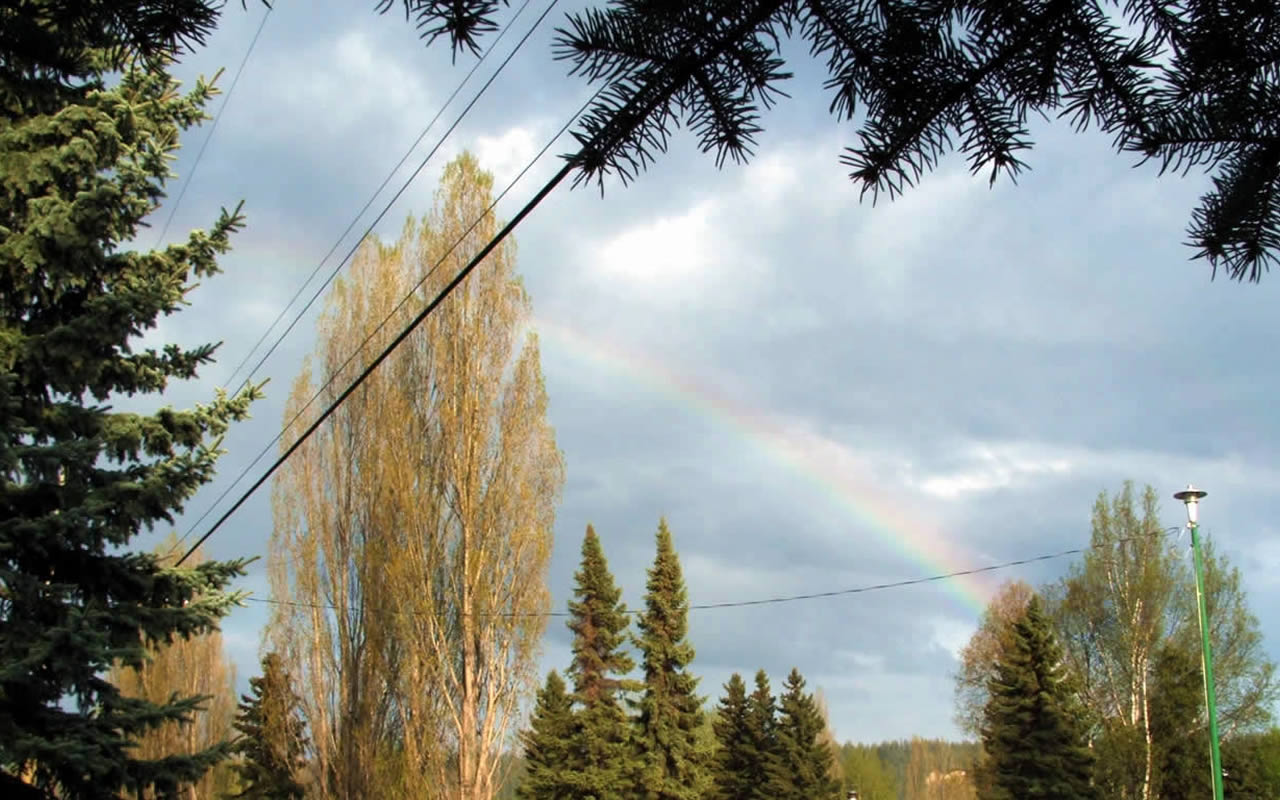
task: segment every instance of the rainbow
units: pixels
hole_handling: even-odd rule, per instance
[[[570,353],[621,377],[658,391],[688,410],[703,415],[762,452],[771,461],[804,479],[863,530],[868,532],[922,571],[921,576],[950,573],[979,566],[971,555],[962,553],[937,527],[910,513],[903,504],[894,503],[881,485],[875,485],[847,448],[820,435],[745,406],[714,387],[673,369],[670,365],[601,337],[597,332],[585,333],[567,324],[537,316],[528,325],[543,340],[561,346]],[[965,609],[979,617],[994,590],[980,575],[966,575],[949,579],[943,584]]]

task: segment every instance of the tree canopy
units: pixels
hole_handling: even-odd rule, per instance
[[[192,379],[212,358],[216,346],[147,346],[138,340],[163,316],[179,311],[195,281],[213,276],[243,217],[225,210],[213,225],[161,250],[139,252],[126,247],[162,195],[180,132],[200,122],[214,89],[202,80],[184,95],[163,67],[174,42],[201,35],[207,22],[200,4],[73,4],[29,0],[0,10],[0,378],[0,770],[70,799],[154,786],[163,792],[196,781],[227,753],[227,741],[182,755],[148,758],[130,745],[154,729],[189,719],[203,701],[196,693],[127,698],[107,675],[113,664],[137,670],[155,648],[214,631],[237,598],[225,590],[245,562],[208,562],[181,568],[127,548],[140,531],[172,520],[192,494],[212,477],[220,438],[232,422],[245,418],[256,389],[231,398],[221,392],[194,409],[138,413],[112,406],[123,398],[162,394],[170,381]],[[93,27],[72,17],[87,10],[101,12]]]
[[[1092,800],[1099,796],[1092,782],[1093,755],[1087,746],[1085,726],[1049,622],[1038,597],[1032,597],[1020,619],[1015,624],[1009,646],[1001,652],[990,685],[990,698],[984,711],[982,735],[986,758],[983,768],[990,780],[979,794],[985,800],[1017,800],[1034,797],[1049,800]]]

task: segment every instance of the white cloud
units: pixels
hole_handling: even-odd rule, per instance
[[[500,192],[529,162],[541,146],[540,136],[535,136],[536,131],[530,127],[516,126],[496,135],[480,135],[476,140],[474,149],[481,166],[494,175],[495,193]]]
[[[977,629],[971,620],[963,620],[950,617],[934,617],[929,620],[929,625],[933,633],[933,643],[951,655],[953,659],[959,660],[959,654],[968,643]]]
[[[624,281],[633,286],[670,288],[678,284],[694,281],[714,267],[715,248],[720,239],[711,223],[714,202],[705,201],[677,215],[659,217],[628,228],[597,246],[592,261],[595,269],[605,278]]]
[[[963,458],[968,464],[964,468],[945,473],[931,475],[911,481],[920,491],[939,498],[952,499],[966,495],[1021,485],[1032,479],[1042,476],[1064,476],[1072,470],[1072,460],[1061,455],[1050,455],[1028,452],[1029,448],[1012,445],[995,445],[983,443],[971,446]]]

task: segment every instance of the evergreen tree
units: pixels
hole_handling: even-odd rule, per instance
[[[1222,745],[1225,796],[1235,800],[1274,800],[1280,796],[1280,728],[1273,728],[1268,731],[1238,734],[1224,741]]]
[[[638,789],[632,796],[655,800],[693,800],[702,796],[710,781],[706,756],[698,740],[698,729],[702,722],[701,698],[696,694],[698,679],[687,670],[694,656],[694,648],[686,641],[688,602],[680,565],[665,520],[661,520],[656,536],[657,552],[653,566],[649,569],[644,613],[640,616],[635,644],[643,653],[644,691],[637,705],[639,713],[636,722],[641,774]]]
[[[244,788],[232,796],[254,800],[301,800],[305,789],[298,780],[298,774],[305,763],[304,752],[307,745],[303,721],[298,713],[300,701],[294,692],[281,660],[275,653],[269,653],[262,661],[262,676],[249,679],[252,696],[242,695],[235,727],[241,735],[235,749],[244,759],[235,767]]]
[[[1022,617],[1015,623],[1013,639],[998,659],[989,687],[989,699],[984,713],[982,736],[987,758],[985,769],[990,784],[984,788],[983,800],[1021,800],[1034,797],[1043,800],[1095,800],[1099,796],[1091,781],[1093,757],[1086,746],[1081,713],[1062,665],[1062,656],[1038,597],[1032,597]]]
[[[748,769],[748,786],[752,788],[747,796],[753,800],[767,800],[771,797],[769,781],[778,757],[776,706],[767,674],[762,668],[755,674],[755,691],[747,698],[746,721],[747,734],[745,746]]]
[[[579,705],[575,715],[573,758],[578,760],[565,766],[574,772],[579,797],[601,800],[629,800],[635,777],[634,751],[630,741],[630,724],[617,692],[632,687],[622,677],[634,668],[634,662],[623,649],[629,620],[597,534],[589,524],[583,541],[581,566],[575,577],[574,599],[569,604],[573,659],[569,674],[573,682],[573,700]]]
[[[194,281],[212,276],[243,218],[225,210],[209,231],[195,231],[184,241],[150,253],[127,249],[146,216],[157,208],[180,132],[206,118],[202,109],[215,92],[204,80],[182,95],[164,66],[181,43],[204,35],[219,4],[189,0],[163,4],[132,2],[57,3],[33,0],[0,12],[0,386],[0,773],[8,785],[24,780],[62,798],[103,797],[151,786],[163,796],[197,780],[230,752],[229,741],[194,753],[151,760],[138,757],[129,744],[156,727],[192,716],[204,698],[175,696],[158,703],[123,696],[106,675],[113,664],[141,668],[148,648],[211,632],[236,600],[224,590],[245,562],[205,562],[192,567],[165,567],[154,555],[127,551],[138,532],[171,519],[213,474],[218,440],[231,422],[245,417],[255,390],[183,411],[166,408],[147,414],[112,409],[121,398],[162,393],[170,380],[192,379],[211,359],[216,346],[140,348],[136,340],[163,316],[179,311]]]
[[[574,723],[571,697],[567,692],[565,682],[555,670],[548,674],[544,687],[538,694],[529,729],[521,733],[520,738],[524,747],[525,777],[515,792],[519,800],[569,800],[574,797],[572,742]]]
[[[825,724],[813,696],[804,692],[805,680],[794,667],[784,685],[784,692],[780,698],[777,731],[778,752],[769,776],[770,796],[782,800],[832,800],[838,796],[840,787],[832,777],[834,755],[825,741],[821,737]]]
[[[754,759],[748,715],[749,711],[745,685],[740,675],[735,672],[725,686],[725,694],[719,704],[717,717],[714,723],[717,745],[713,767],[713,788],[712,797],[718,800],[745,800],[751,796],[754,788],[752,781],[752,770]]]
[[[1212,792],[1209,764],[1209,741],[1204,705],[1203,680],[1200,663],[1189,656],[1184,649],[1167,641],[1155,656],[1152,679],[1152,699],[1150,713],[1150,726],[1155,764],[1154,795],[1164,800],[1189,800],[1210,796]]]

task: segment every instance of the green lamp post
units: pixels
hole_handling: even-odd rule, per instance
[[[1224,800],[1223,779],[1216,708],[1216,694],[1212,663],[1212,652],[1209,634],[1209,624],[1205,596],[1202,557],[1198,532],[1198,502],[1208,493],[1189,484],[1186,489],[1174,493],[1174,498],[1183,501],[1186,506],[1194,561],[1198,613],[1202,644],[1202,664],[1210,738],[1210,766],[1214,800]]]

